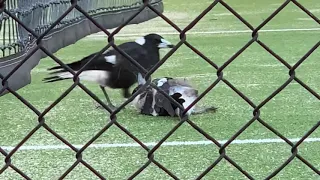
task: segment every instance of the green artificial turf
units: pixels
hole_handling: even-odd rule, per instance
[[[289,69],[261,47],[258,43],[254,42],[223,70],[223,76],[256,105],[260,104],[290,78]],[[287,138],[300,138],[319,122],[320,110],[319,100],[299,84],[293,80],[289,85],[260,109],[261,119]],[[93,99],[77,86],[57,105],[44,116],[47,125],[72,144],[83,145],[93,138],[109,121],[108,113],[100,109],[95,109]],[[201,33],[215,31],[230,31],[249,30],[220,4],[219,4],[193,28],[187,36],[187,41],[220,67],[247,43],[251,40],[251,33],[236,32],[232,33]],[[307,15],[291,2],[284,10],[262,29],[272,30],[277,29],[281,31],[259,32],[259,40],[293,66],[320,40],[320,30],[305,30],[297,31],[285,29],[308,29],[320,27],[318,23],[310,19]],[[219,108],[217,112],[191,116],[191,120],[208,134],[217,140],[228,140],[253,118],[253,108],[226,84],[221,81],[198,103],[203,106],[213,105]],[[285,143],[274,143],[262,142],[254,144],[244,142],[240,144],[232,144],[227,147],[226,154],[253,177],[257,179],[264,179],[291,156],[291,146]],[[219,157],[219,147],[212,145],[190,145],[162,146],[155,152],[155,159],[181,179],[195,179]],[[83,159],[108,179],[126,179],[148,161],[147,151],[140,147],[103,147],[101,148],[89,148],[83,152]],[[12,156],[12,163],[33,179],[56,179],[66,171],[76,160],[74,151],[67,149],[53,149],[46,146],[48,149],[36,150],[19,150]],[[183,77],[188,78],[203,93],[217,78],[217,70],[183,44],[152,76],[153,78],[162,76]],[[12,95],[8,94],[0,98],[0,113],[1,124],[0,129],[0,146],[16,146],[38,123],[38,116]],[[117,115],[117,122],[144,143],[160,141],[179,122],[177,118],[155,117],[139,115],[133,106],[129,105]],[[57,64],[51,58],[44,58],[32,72],[32,83],[17,92],[42,112],[73,84],[73,80],[44,84],[41,80],[48,75],[46,69]],[[226,2],[255,27],[256,27],[284,2],[279,0],[265,1],[250,1],[225,0]],[[182,29],[207,7],[212,1],[194,1],[177,0],[164,2],[166,14]],[[106,38],[88,37],[58,51],[55,55],[65,63],[74,61],[102,49],[106,44]],[[320,92],[319,77],[319,62],[320,51],[318,47],[295,71],[297,77],[318,93]],[[292,162],[273,179],[319,179],[318,175],[296,157]],[[152,31],[156,33],[174,32],[172,28],[158,17],[145,23],[125,27],[120,33],[140,33]],[[247,179],[232,165],[224,159],[206,175],[203,179]],[[280,138],[260,123],[255,120],[236,140],[251,140],[278,139]],[[186,142],[208,140],[188,124],[184,122],[165,142],[181,141]],[[93,144],[134,143],[132,139],[116,126],[114,124],[96,140]],[[320,169],[319,141],[302,143],[299,147],[299,154],[311,163],[315,168]],[[62,145],[64,144],[42,127],[23,145],[36,147],[45,145]],[[167,174],[152,163],[135,179],[171,179]],[[80,163],[65,179],[99,179]],[[316,0],[298,1],[311,11],[316,17],[320,17],[320,3]],[[124,102],[120,90],[107,90],[115,105],[119,105]],[[10,168],[0,175],[0,179],[23,179]],[[104,96],[96,84],[85,82],[82,83],[103,100]],[[175,44],[179,42],[179,35],[166,34],[162,36]],[[115,39],[117,44],[134,39],[134,37],[120,37]],[[320,132],[318,128],[310,137],[319,138]],[[4,157],[0,155],[0,168],[4,165]],[[169,50],[161,50],[161,56],[165,55]],[[152,23],[156,27],[149,27]]]

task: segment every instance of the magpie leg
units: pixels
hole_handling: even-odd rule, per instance
[[[102,90],[107,101],[107,103],[108,107],[112,110],[115,110],[116,108],[112,103],[107,93],[106,92],[104,87],[102,86],[100,86],[101,90]],[[101,105],[96,103],[96,108],[102,108],[102,106]]]
[[[122,91],[124,98],[129,98],[131,95],[129,91],[129,88],[124,88],[126,89],[122,89]]]
[[[107,101],[109,107],[110,106],[115,107],[111,102],[109,97],[107,93],[106,92],[104,87],[100,86],[101,90],[102,90]]]
[[[110,109],[113,110],[117,109],[117,107],[113,105],[107,93],[106,92],[104,87],[102,86],[100,86],[101,90],[102,90],[107,101],[107,104]],[[101,108],[103,107],[99,104],[96,104],[96,108]],[[125,109],[125,107],[121,108],[124,109]]]

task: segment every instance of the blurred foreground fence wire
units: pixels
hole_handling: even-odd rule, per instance
[[[174,179],[180,179],[174,172],[169,170],[154,158],[154,153],[183,123],[187,123],[218,147],[220,156],[216,159],[212,159],[212,164],[196,178],[201,179],[223,159],[230,163],[249,179],[255,178],[228,156],[226,149],[233,141],[255,121],[260,123],[291,146],[292,155],[270,174],[265,179],[270,179],[276,175],[294,159],[298,159],[307,166],[315,173],[320,175],[320,171],[298,153],[299,145],[314,131],[320,126],[320,121],[316,124],[295,144],[263,120],[260,116],[260,109],[288,85],[294,81],[301,85],[304,89],[312,94],[315,98],[320,99],[319,94],[312,89],[295,75],[295,71],[320,44],[319,40],[293,67],[259,39],[259,31],[290,3],[294,4],[320,25],[320,20],[296,0],[286,0],[267,18],[259,26],[254,27],[248,22],[223,0],[215,0],[186,27],[181,29],[162,13],[162,2],[155,0],[150,1],[146,0],[100,1],[82,1],[72,0],[50,1],[40,0],[28,1],[11,0],[5,1],[0,2],[1,14],[1,24],[2,42],[1,49],[3,58],[0,59],[0,78],[2,82],[0,88],[0,94],[6,91],[14,95],[37,115],[39,123],[13,150],[8,151],[0,147],[0,152],[5,158],[5,164],[0,170],[0,174],[10,168],[26,179],[32,179],[11,162],[11,158],[24,143],[42,126],[76,153],[75,163],[61,175],[60,180],[65,177],[79,164],[84,165],[98,177],[102,179],[107,179],[82,158],[82,154],[90,144],[112,126],[118,127],[148,152],[148,161],[127,179],[132,179],[153,163]],[[110,121],[89,141],[80,149],[75,147],[49,127],[45,121],[44,116],[70,92],[77,86],[81,88],[96,101],[106,107],[104,103],[81,83],[77,77],[81,72],[76,73],[73,85],[42,113],[15,91],[16,87],[12,87],[10,79],[19,69],[26,68],[23,64],[28,64],[36,55],[38,59],[47,56],[68,69],[66,65],[53,54],[58,49],[72,43],[90,33],[102,31],[108,36],[108,45],[98,53],[103,53],[109,47],[116,49],[130,61],[135,61],[114,45],[114,36],[126,25],[145,21],[157,15],[169,24],[179,33],[180,41],[162,59],[158,64],[148,71],[139,66],[140,70],[144,72],[148,79],[183,43],[217,70],[217,77],[209,87],[187,109],[182,109],[183,113],[175,127],[171,130],[152,148],[148,147],[124,127],[117,122],[117,113],[130,102],[138,94],[134,95],[114,111],[107,109],[110,113]],[[218,84],[224,82],[253,108],[252,118],[224,144],[220,143],[190,120],[185,114],[191,106],[195,104]],[[253,43],[257,43],[288,69],[288,80],[261,103],[255,104],[223,76],[223,70]],[[252,36],[245,45],[220,67],[194,47],[187,40],[187,32],[191,29],[209,12],[218,4],[221,4],[252,31]],[[104,23],[111,21],[116,21],[117,17],[106,13],[106,17],[99,19],[94,19],[95,15],[119,10],[126,19],[122,22],[113,22],[112,26]],[[61,42],[58,37],[51,40],[49,36],[57,32],[74,34],[78,37],[71,38],[65,42]],[[76,26],[80,22],[86,22],[84,26],[90,26],[88,32],[79,32],[81,28],[65,28],[69,26]],[[8,73],[3,73],[3,69],[8,61],[15,63]],[[116,30],[111,33],[104,28],[117,26]],[[165,94],[174,104],[178,103]],[[35,66],[38,62],[32,62],[31,67]],[[13,60],[17,54],[20,60]],[[121,11],[134,8],[134,11]],[[155,85],[148,82],[154,88],[158,89]],[[17,77],[21,78],[21,74],[17,73]],[[91,62],[97,55],[90,60]]]

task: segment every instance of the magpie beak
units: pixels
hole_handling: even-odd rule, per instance
[[[173,44],[168,41],[164,39],[161,39],[161,43],[159,43],[158,48],[172,48],[175,46]]]

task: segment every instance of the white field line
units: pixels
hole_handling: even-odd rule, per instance
[[[246,139],[242,140],[235,140],[230,144],[256,144],[275,143],[285,143],[285,141],[281,139]],[[18,149],[21,150],[51,150],[66,149],[70,149],[68,146],[64,145],[35,145],[33,146],[23,146]],[[210,141],[173,141],[171,142],[165,142],[160,146],[181,146],[200,145],[209,145],[214,143]],[[134,147],[139,147],[141,146],[137,143],[115,143],[113,144],[92,144],[88,147],[91,148],[115,148]],[[304,142],[320,142],[320,138],[308,138],[303,141]],[[10,146],[0,146],[3,149],[9,151],[13,150],[16,147]],[[150,142],[146,143],[143,143],[147,146],[154,146],[158,143],[154,142]],[[288,139],[292,142],[297,142],[301,139],[299,138],[291,138],[293,139]],[[77,148],[81,148],[85,145],[73,145]],[[220,143],[223,144],[228,141],[226,140],[217,141]]]
[[[188,34],[225,34],[244,33],[252,33],[252,30],[237,30],[233,31],[192,31],[186,33]],[[302,31],[320,31],[320,28],[300,28],[302,29],[296,28],[298,29],[277,29],[259,30],[259,32],[285,32]],[[126,34],[117,34],[116,36],[120,37],[135,36],[141,36],[146,35],[143,33],[130,33]],[[179,33],[177,32],[159,32],[159,34],[164,35],[179,35]],[[106,36],[106,34],[102,34],[93,34],[86,37],[99,37]]]

